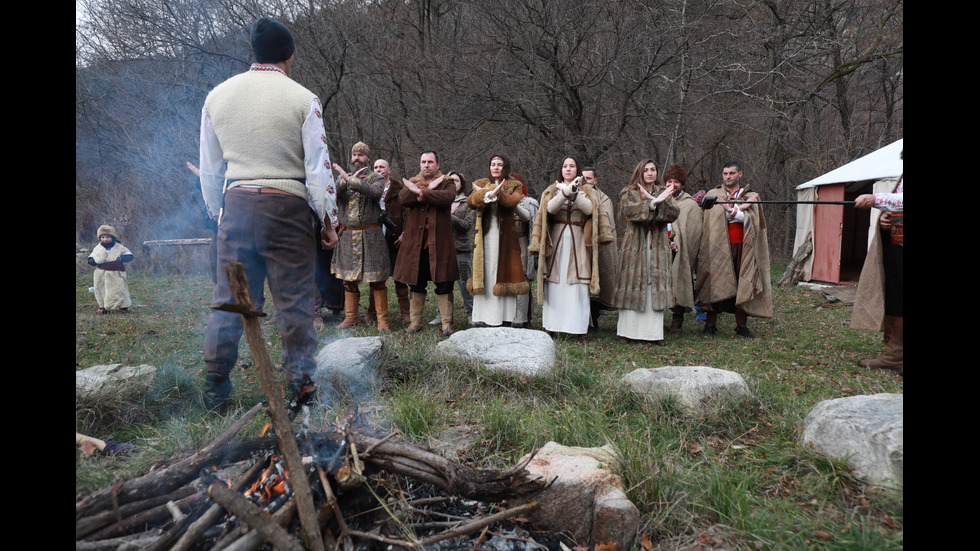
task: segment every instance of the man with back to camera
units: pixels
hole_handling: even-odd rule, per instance
[[[252,25],[250,39],[255,61],[248,71],[219,84],[207,97],[202,111],[200,165],[203,196],[210,215],[218,219],[218,266],[224,267],[229,259],[243,264],[256,308],[263,307],[263,288],[266,276],[281,319],[282,362],[293,398],[311,392],[317,340],[313,325],[315,295],[314,264],[316,236],[314,215],[324,223],[320,237],[325,247],[332,248],[336,244],[334,187],[319,101],[314,94],[290,78],[295,47],[291,33],[284,25],[270,18],[261,18]],[[213,310],[208,321],[205,342],[205,407],[221,411],[227,406],[232,387],[229,375],[236,362],[243,325],[240,314]],[[217,305],[234,301],[223,268],[218,274],[213,300]],[[222,196],[222,181],[226,190]]]

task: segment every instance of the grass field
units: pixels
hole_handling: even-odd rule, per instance
[[[820,400],[875,393],[903,393],[903,379],[890,372],[869,372],[856,367],[856,359],[880,353],[881,335],[849,329],[850,306],[826,304],[819,291],[774,286],[775,317],[749,322],[758,339],[736,338],[732,316],[721,315],[718,334],[709,340],[700,336],[702,325],[688,318],[681,336],[669,339],[666,347],[619,343],[615,333],[616,314],[600,318],[600,334],[585,343],[558,340],[555,372],[540,380],[493,374],[471,364],[432,361],[437,335],[436,325],[411,338],[402,333],[405,324],[393,321],[379,370],[384,381],[375,400],[389,423],[419,442],[450,425],[474,425],[481,437],[462,459],[476,464],[504,467],[548,440],[575,446],[615,445],[623,458],[618,468],[629,496],[643,514],[641,530],[660,549],[903,549],[903,488],[877,488],[857,478],[842,461],[827,459],[799,442],[802,420]],[[131,276],[130,287],[135,304],[129,315],[96,316],[90,272],[76,276],[76,369],[107,363],[152,364],[160,369],[150,394],[95,401],[76,397],[76,429],[83,433],[135,443],[143,452],[128,462],[76,453],[76,497],[109,485],[116,476],[135,476],[155,465],[195,451],[233,422],[244,410],[264,399],[243,338],[241,359],[233,374],[235,411],[224,417],[205,414],[199,403],[203,385],[203,338],[212,284],[204,277]],[[756,397],[710,417],[690,416],[671,403],[645,403],[622,389],[619,378],[637,368],[667,365],[703,365],[740,372]],[[328,326],[319,333],[325,339],[378,334],[372,328],[360,325],[346,332]],[[274,362],[279,356],[277,324],[265,327]],[[435,302],[430,293],[425,320],[435,316]],[[243,437],[254,436],[258,426],[245,429]],[[397,319],[394,294],[390,292],[393,319]],[[456,319],[466,319],[458,303]]]

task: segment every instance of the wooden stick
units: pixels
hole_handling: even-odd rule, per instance
[[[419,545],[424,548],[437,542],[468,533],[492,524],[495,522],[533,510],[538,506],[537,502],[532,502],[527,504],[515,507],[490,516],[479,519],[455,529],[431,537],[422,541]]]
[[[242,520],[258,531],[277,549],[292,551],[303,551],[303,547],[299,542],[273,521],[270,515],[247,500],[239,493],[224,486],[220,483],[214,482],[209,489],[211,499],[236,515]]]
[[[268,352],[260,324],[257,318],[260,312],[254,310],[244,266],[240,263],[229,261],[226,267],[226,274],[236,305],[242,308],[244,330],[264,392],[268,400],[269,410],[279,444],[297,501],[299,516],[306,547],[314,551],[324,551],[311,489],[306,477],[298,447],[285,406],[281,387],[275,378],[274,367]]]

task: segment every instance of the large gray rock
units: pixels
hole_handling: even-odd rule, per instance
[[[839,459],[849,457],[848,463],[856,474],[880,485],[903,480],[903,415],[904,399],[902,394],[885,394],[855,396],[824,401],[817,404],[804,419],[802,438],[804,442],[813,444],[814,448],[830,457]]]
[[[752,394],[741,375],[737,373],[705,366],[667,366],[656,368],[641,368],[628,373],[622,381],[634,392],[650,400],[676,399],[678,403],[692,411],[699,414],[712,412],[729,403],[751,398]]]
[[[76,372],[76,389],[83,392],[94,393],[105,391],[112,391],[125,384],[139,384],[147,386],[151,384],[157,368],[146,364],[135,366],[126,366],[122,364],[112,364],[110,365],[99,365],[84,369]]]
[[[328,393],[331,389],[344,392],[353,397],[363,399],[374,394],[378,380],[374,368],[377,364],[384,342],[382,337],[362,337],[341,339],[328,344],[319,351],[316,356],[317,369],[314,378],[321,393]]]
[[[529,519],[544,528],[571,533],[578,544],[590,549],[601,543],[615,542],[615,549],[631,549],[639,527],[640,514],[637,508],[626,496],[620,478],[611,472],[617,461],[616,451],[609,445],[598,448],[568,447],[549,441],[526,466],[531,474],[555,481],[548,489],[531,497],[517,500],[517,505],[536,500],[540,506],[528,514]]]
[[[436,352],[439,357],[455,357],[476,361],[491,370],[500,370],[523,375],[541,376],[548,375],[555,364],[555,349],[553,339],[543,331],[502,327],[490,327],[488,328],[473,328],[457,332],[437,344]]]

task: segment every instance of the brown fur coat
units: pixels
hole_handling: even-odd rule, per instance
[[[644,199],[636,187],[631,185],[623,189],[620,195],[620,211],[625,222],[625,235],[619,252],[620,264],[617,284],[614,296],[614,307],[640,311],[645,311],[645,290],[649,284],[652,288],[652,310],[664,310],[673,304],[670,266],[671,254],[666,224],[675,221],[680,211],[671,196],[650,210],[650,200]],[[664,186],[654,186],[652,193],[655,197],[664,191]]]

